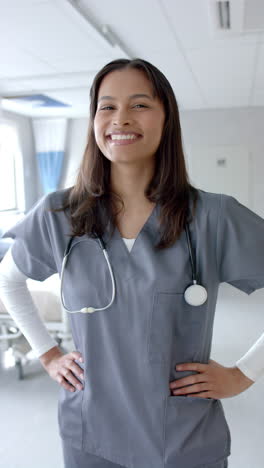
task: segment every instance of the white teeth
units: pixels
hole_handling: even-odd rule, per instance
[[[111,139],[114,140],[129,139],[135,139],[138,137],[135,135],[119,135],[115,134],[117,135],[111,135]]]

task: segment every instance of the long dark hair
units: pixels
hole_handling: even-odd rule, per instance
[[[155,169],[154,174],[145,191],[145,196],[149,201],[159,203],[161,207],[159,221],[159,225],[162,229],[162,234],[155,248],[160,249],[172,246],[180,236],[186,222],[191,220],[189,209],[189,200],[193,199],[193,208],[192,213],[194,217],[198,195],[198,189],[191,185],[187,173],[183,149],[178,106],[172,87],[162,72],[148,61],[138,58],[130,60],[126,59],[114,60],[105,65],[96,75],[90,90],[90,113],[87,142],[83,157],[79,168],[75,185],[66,190],[62,207],[50,211],[65,211],[70,220],[71,230],[70,236],[80,236],[87,234],[92,237],[96,235],[102,236],[109,222],[112,227],[111,236],[115,227],[115,219],[119,211],[114,214],[114,199],[123,203],[120,197],[111,190],[110,183],[110,169],[111,163],[100,150],[96,142],[94,132],[94,120],[96,112],[99,88],[103,78],[112,71],[124,69],[138,69],[144,72],[152,85],[154,94],[163,104],[165,112],[165,119],[160,144],[155,155]]]

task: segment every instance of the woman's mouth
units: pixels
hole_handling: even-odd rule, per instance
[[[113,145],[117,146],[122,145],[127,145],[135,143],[140,139],[142,138],[142,135],[138,135],[132,134],[130,135],[109,135],[106,137],[110,144]]]

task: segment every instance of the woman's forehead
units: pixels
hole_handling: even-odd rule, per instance
[[[154,94],[153,85],[146,76],[144,72],[134,69],[126,69],[122,70],[116,70],[111,72],[104,77],[100,85],[98,92],[98,100],[103,96],[107,96],[116,97],[124,95],[131,95],[144,94],[148,95],[153,98]]]

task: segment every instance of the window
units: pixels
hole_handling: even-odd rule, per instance
[[[4,121],[0,123],[0,213],[13,211],[24,211],[25,207],[24,190],[23,164],[17,132],[15,126],[7,122]]]

